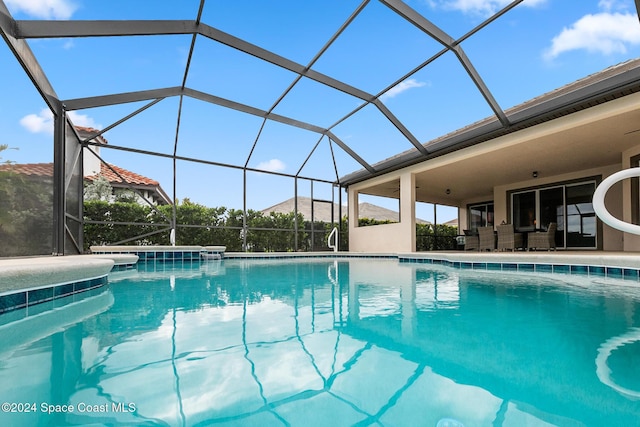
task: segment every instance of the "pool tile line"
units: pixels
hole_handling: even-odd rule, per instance
[[[467,270],[498,271],[521,272],[552,273],[580,275],[636,281],[640,281],[640,269],[594,265],[572,264],[535,263],[497,262],[485,262],[453,261],[435,258],[415,258],[403,256],[398,258],[400,263],[412,263],[441,265],[458,269]]]
[[[107,249],[103,250],[96,250],[92,253],[103,255],[117,255],[126,254],[135,255],[138,257],[138,261],[143,262],[157,261],[162,262],[189,261],[196,261],[200,260],[203,254],[210,255],[217,254],[224,258],[224,252],[213,250],[177,250],[173,251],[169,250],[136,250],[134,246],[131,250],[116,250],[112,251]],[[126,264],[126,266],[133,265],[135,264]]]
[[[574,274],[627,280],[640,281],[640,269],[593,265],[575,264],[536,263],[528,262],[488,262],[466,261],[452,261],[444,259],[423,257],[412,257],[403,255],[389,254],[336,253],[332,252],[306,254],[294,253],[236,253],[226,253],[224,259],[258,260],[279,259],[297,259],[301,258],[322,259],[348,258],[369,259],[397,259],[402,263],[423,263],[448,266],[459,269],[467,269],[489,271],[503,271],[516,272]],[[200,256],[191,258],[175,258],[167,257],[155,258],[151,257],[141,258],[141,262],[187,262],[200,261]]]
[[[138,256],[140,262],[151,261],[187,261],[200,260],[201,256],[201,251],[130,251],[132,252],[126,252]],[[104,251],[100,254],[119,254],[124,253],[121,251],[113,252],[111,251]]]
[[[0,314],[19,309],[28,307],[91,290],[104,286],[108,283],[107,275],[99,277],[79,281],[52,285],[43,287],[17,291],[11,293],[0,295]]]
[[[243,253],[238,252],[238,253],[226,253],[224,259],[258,259],[262,260],[267,259],[281,259],[322,258],[347,258],[370,259],[398,259],[398,255],[386,254],[362,254],[345,252],[341,253],[329,252],[320,254],[316,253],[312,254],[304,254],[294,253],[290,254],[276,253],[272,254],[266,253],[264,255],[255,253]]]

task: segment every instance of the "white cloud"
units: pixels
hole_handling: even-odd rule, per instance
[[[434,7],[438,7],[450,10],[457,10],[465,13],[489,16],[500,10],[513,1],[511,0],[430,0],[430,4]],[[548,0],[524,0],[522,4],[528,6],[534,7],[546,2]]]
[[[96,123],[94,119],[86,115],[78,113],[74,111],[69,111],[67,114],[74,125],[97,129],[102,129],[102,125]]]
[[[427,84],[424,82],[420,82],[414,79],[409,79],[402,82],[390,89],[382,95],[382,98],[392,98],[410,89],[424,86]]]
[[[47,19],[69,19],[78,7],[72,1],[68,0],[5,0],[5,3],[12,13],[22,12],[36,18]]]
[[[633,10],[633,7],[628,0],[600,0],[598,3],[598,7],[603,10],[609,12],[614,10],[623,11]]]
[[[49,109],[44,109],[38,114],[30,114],[24,117],[20,120],[20,124],[30,132],[33,133],[46,133],[53,134],[53,115]]]
[[[283,171],[286,167],[285,163],[278,159],[270,159],[272,160],[265,161],[258,164],[256,168],[259,169],[274,172],[279,172]]]
[[[569,28],[564,28],[560,34],[553,38],[551,45],[544,54],[545,58],[549,60],[557,57],[562,53],[574,50],[585,50],[589,52],[606,54],[619,53],[625,53],[629,45],[640,45],[640,25],[637,15],[629,13],[615,13],[603,12],[596,14],[589,14],[582,17]],[[615,2],[609,1],[600,1],[601,5],[606,3],[606,7],[613,7]]]
[[[54,124],[53,119],[53,115],[49,109],[45,108],[37,114],[30,114],[22,118],[19,123],[31,133],[42,133],[53,134]],[[99,124],[95,123],[94,119],[86,115],[71,111],[67,113],[74,125],[99,129],[103,127]]]

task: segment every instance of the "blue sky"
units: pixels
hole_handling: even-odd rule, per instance
[[[614,64],[640,56],[640,25],[633,0],[526,0],[461,45],[503,110]],[[191,35],[145,37],[29,40],[29,44],[61,99],[179,86],[182,81]],[[440,45],[379,2],[372,0],[311,68],[376,96],[418,65],[442,49]],[[201,21],[306,66],[361,2],[351,0],[313,1],[287,0],[206,1]],[[447,53],[384,94],[380,100],[423,143],[493,114],[454,54]],[[197,39],[186,86],[268,111],[297,75],[202,37]],[[0,48],[0,60],[3,65],[0,109],[1,143],[18,149],[0,154],[18,163],[52,161],[51,119],[46,107],[4,44]],[[243,166],[262,126],[262,119],[185,97],[177,148],[178,155]],[[170,1],[4,0],[15,19],[195,19],[200,2],[194,0]],[[370,104],[331,131],[371,164],[413,147],[377,109]],[[174,150],[178,98],[168,98],[105,134],[110,144],[169,154]],[[322,127],[330,127],[363,102],[304,77],[273,112]],[[321,135],[268,121],[248,162],[249,167],[296,174]],[[179,161],[176,194],[207,205],[242,208],[242,171]],[[456,40],[509,2],[504,0],[407,0],[408,4]],[[293,196],[294,180],[265,174],[248,173],[247,207],[260,210]],[[160,181],[167,192],[173,195],[172,162],[164,158],[151,158],[115,150],[103,150],[103,157],[110,162]],[[144,102],[73,112],[72,119],[78,125],[103,128],[143,106]],[[324,137],[299,175],[331,180],[336,179],[328,141]],[[362,167],[334,144],[338,173],[341,177]],[[316,184],[313,189],[316,198],[331,198],[331,186]],[[299,196],[309,196],[312,190],[306,181],[298,181]],[[432,216],[430,207],[417,213],[427,220]]]

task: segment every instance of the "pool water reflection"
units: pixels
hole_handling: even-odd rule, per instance
[[[640,377],[636,363],[640,358],[640,289],[607,279],[557,275],[531,275],[470,271],[376,259],[311,260],[226,260],[182,265],[140,264],[137,270],[112,273],[108,289],[63,307],[0,325],[0,398],[2,402],[30,402],[72,406],[72,411],[0,414],[0,425],[286,425],[476,426],[518,426],[635,425],[640,408]]]

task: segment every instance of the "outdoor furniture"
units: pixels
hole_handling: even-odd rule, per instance
[[[495,250],[496,246],[495,236],[494,229],[491,225],[487,227],[478,227],[479,243],[479,250],[482,251],[487,250],[491,251]]]
[[[479,248],[479,238],[477,234],[475,234],[470,230],[463,230],[464,234],[465,234],[464,239],[465,239],[464,248],[465,251],[470,250],[476,250],[476,252]]]
[[[509,249],[509,250],[514,251],[517,249],[524,248],[524,241],[522,233],[515,233],[514,229],[512,224],[503,224],[497,226],[497,249],[501,251]]]
[[[527,249],[545,249],[549,250],[552,249],[556,249],[555,237],[555,233],[557,228],[557,223],[552,222],[549,225],[547,230],[545,231],[530,232],[528,235]]]

